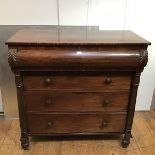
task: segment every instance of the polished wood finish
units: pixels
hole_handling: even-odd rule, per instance
[[[126,148],[130,142],[137,91],[140,79],[140,75],[147,63],[148,57],[147,47],[150,43],[137,35],[130,31],[104,31],[78,30],[77,29],[64,31],[60,29],[56,30],[22,30],[18,32],[5,43],[9,46],[8,61],[15,75],[19,110],[21,133],[21,144],[24,149],[27,149],[29,144],[29,136],[36,135],[46,135],[59,136],[63,135],[67,136],[72,135],[118,135],[123,134],[122,147]]]
[[[85,48],[81,47],[67,48],[66,47],[60,48],[37,49],[33,49],[26,47],[29,49],[19,49],[20,52],[17,52],[17,56],[18,58],[16,61],[20,64],[20,69],[26,69],[30,70],[35,69],[51,69],[55,70],[59,69],[72,70],[77,70],[81,69],[88,70],[99,70],[108,69],[114,66],[118,69],[121,68],[130,69],[130,70],[139,65],[139,58],[140,54],[138,50],[137,49],[133,50],[129,49],[128,50],[124,49],[115,49],[117,50],[101,47],[103,48],[89,48],[91,47]],[[14,68],[18,68],[19,66],[16,64],[14,64]],[[120,57],[122,58],[120,62]]]
[[[68,76],[60,76],[52,75],[54,76],[49,75],[45,76],[24,76],[23,78],[24,90],[49,90],[56,89],[75,90],[100,91],[105,92],[117,90],[129,90],[130,88],[131,77],[131,73],[126,75],[114,73],[106,73],[108,74],[98,75],[99,76],[93,75],[82,74],[74,75],[75,74]]]
[[[115,44],[126,44],[128,45],[133,44],[144,45],[144,44],[148,45],[151,43],[137,35],[131,31],[119,31],[115,30],[109,31],[100,31],[82,30],[75,29],[69,30],[61,30],[61,28],[56,29],[58,30],[47,30],[31,29],[27,29],[19,31],[6,42],[9,45],[24,45],[28,46],[28,45],[32,46],[37,45],[45,46],[47,45],[51,46],[52,45],[56,45],[60,46],[62,45],[66,46],[75,45],[87,44],[94,46],[110,44],[110,45]]]
[[[125,122],[126,118],[126,114],[100,114],[93,113],[85,114],[75,114],[77,113],[71,114],[30,114],[29,113],[27,114],[28,128],[29,132],[33,134],[43,134],[56,133],[54,134],[63,133],[71,133],[69,134],[76,133],[83,133],[88,132],[86,133],[92,132],[90,133],[101,132],[124,132]]]
[[[25,97],[25,107],[27,111],[49,112],[55,111],[62,111],[60,112],[67,111],[79,112],[98,111],[108,112],[123,111],[127,111],[128,105],[128,100],[129,96],[127,92],[123,93],[114,92],[114,93],[91,92],[73,92],[55,91],[55,90],[50,92],[44,91],[38,91],[40,92],[33,91],[29,91],[25,92],[24,99]]]

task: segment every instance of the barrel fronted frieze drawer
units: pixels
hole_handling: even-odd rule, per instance
[[[47,49],[33,48],[35,49],[19,50],[16,55],[17,59],[17,64],[19,64],[20,68],[23,69],[29,69],[27,68],[36,69],[73,69],[77,70],[81,69],[94,70],[100,70],[104,69],[113,68],[114,65],[116,69],[122,68],[127,68],[132,69],[138,66],[139,64],[139,58],[140,54],[139,50],[110,50],[89,49],[85,49],[83,50],[82,48],[78,49],[67,49],[63,48],[51,49]]]

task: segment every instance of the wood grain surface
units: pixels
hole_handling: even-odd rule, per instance
[[[109,45],[116,44],[138,44],[140,45],[145,44],[147,45],[151,43],[147,41],[141,37],[137,35],[131,31],[121,31],[117,30],[107,31],[94,31],[88,30],[88,31],[84,29],[83,30],[79,30],[75,28],[76,29],[68,30],[59,30],[61,29],[53,30],[33,29],[27,29],[19,31],[6,42],[6,44],[11,45],[31,45],[29,46],[39,45],[39,44],[44,46],[48,45],[52,45],[56,44],[60,46],[61,45],[65,45],[69,46],[74,44],[75,47],[75,45],[86,44],[90,44],[94,46],[97,45],[102,45],[111,44]]]
[[[127,111],[129,94],[127,93],[117,93],[119,92],[109,93],[89,92],[74,92],[54,91],[26,91],[24,96],[26,109],[28,111],[49,112],[55,111],[61,112],[65,111],[76,112],[100,111],[105,112],[116,112]]]
[[[125,127],[126,113],[122,114],[107,114],[95,113],[79,114],[73,113],[75,114],[69,113],[60,114],[54,113],[55,114],[49,113],[41,114],[27,113],[28,129],[29,133],[32,134],[50,134],[54,133],[55,134],[61,134],[65,133],[68,135],[74,133],[83,133],[83,134],[87,133],[104,132],[124,132]]]
[[[80,47],[74,48],[64,48],[58,47],[60,48],[53,48],[49,49],[45,48],[23,49],[19,50],[16,54],[17,60],[16,58],[16,63],[20,65],[20,69],[73,69],[97,70],[113,68],[115,67],[116,69],[120,68],[127,69],[132,69],[132,70],[139,65],[139,58],[140,54],[138,49],[134,50],[128,49],[107,49],[89,48],[90,47],[84,48]],[[18,65],[15,66],[18,67]]]
[[[61,89],[78,90],[82,90],[89,91],[87,90],[96,91],[103,91],[101,92],[120,90],[129,90],[130,88],[131,77],[131,73],[125,74],[127,73],[121,74],[123,73],[119,74],[117,72],[113,73],[108,72],[104,74],[96,76],[95,74],[93,75],[87,75],[87,73],[81,75],[79,74],[74,75],[74,72],[72,75],[68,76],[66,75],[62,76],[50,75],[50,73],[46,76],[41,76],[33,74],[34,75],[23,76],[24,90],[44,90]]]

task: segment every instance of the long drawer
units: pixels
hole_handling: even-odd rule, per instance
[[[99,114],[95,113],[83,114],[56,114],[58,113],[52,114],[35,114],[27,113],[27,117],[28,127],[29,133],[34,134],[49,134],[56,133],[54,134],[61,133],[85,133],[85,132],[89,133],[108,132],[124,132],[126,116],[126,114]]]
[[[25,106],[27,111],[35,111],[44,112],[57,111],[76,111],[80,112],[91,111],[107,111],[111,112],[116,111],[127,111],[129,94],[127,93],[121,93],[117,92],[113,93],[91,92],[70,92],[50,91],[27,91],[24,96],[25,100]]]
[[[131,74],[114,74],[106,73],[108,74],[98,75],[74,75],[74,74],[66,76],[62,75],[63,76],[55,75],[30,75],[25,75],[23,76],[24,90],[43,90],[60,89],[79,90],[98,91],[106,92],[110,91],[121,90],[130,90]]]

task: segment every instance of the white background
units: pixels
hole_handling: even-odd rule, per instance
[[[149,48],[149,61],[147,66],[142,74],[140,86],[138,92],[137,103],[136,110],[149,110],[151,102],[154,88],[155,84],[155,52],[152,50],[155,50],[155,22],[152,21],[155,20],[155,11],[154,7],[155,5],[153,0],[89,0],[89,6],[88,4],[88,0],[60,0],[60,25],[97,25],[101,27],[99,28],[104,30],[111,29],[115,30],[118,29],[129,29],[137,33],[153,43]],[[0,25],[57,25],[57,9],[56,0],[0,0]],[[87,8],[88,10],[88,19],[87,16]]]

